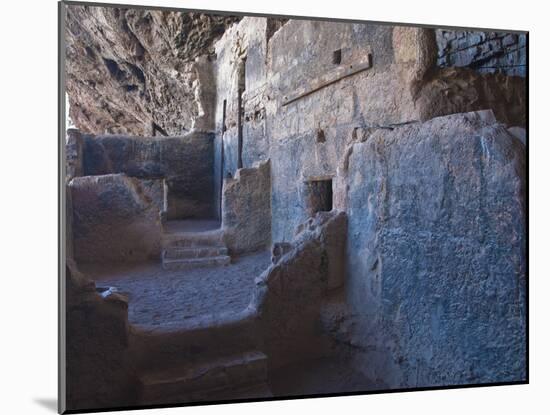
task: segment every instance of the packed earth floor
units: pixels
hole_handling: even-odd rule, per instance
[[[85,272],[95,280],[97,288],[115,287],[117,292],[127,295],[129,300],[129,322],[136,325],[157,327],[166,324],[185,324],[185,320],[212,313],[237,312],[246,308],[250,301],[255,279],[270,265],[270,254],[267,250],[243,256],[233,258],[231,265],[206,268],[198,268],[186,270],[164,270],[160,262],[152,262],[129,265],[113,266],[91,266],[83,267]]]

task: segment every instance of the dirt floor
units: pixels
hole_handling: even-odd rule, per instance
[[[129,322],[142,326],[156,326],[181,322],[200,315],[230,311],[240,312],[249,304],[255,279],[270,265],[270,253],[265,251],[235,258],[230,265],[226,266],[176,271],[163,270],[160,262],[156,262],[119,266],[85,266],[82,270],[96,281],[97,287],[116,287],[117,291],[129,296]]]

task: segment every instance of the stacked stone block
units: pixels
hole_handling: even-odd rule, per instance
[[[501,73],[509,75],[526,77],[527,71],[527,50],[526,46],[527,40],[527,34],[499,32],[480,32],[445,30],[436,30],[436,36],[438,47],[438,66],[443,67],[457,66],[462,67],[469,67],[483,73]]]

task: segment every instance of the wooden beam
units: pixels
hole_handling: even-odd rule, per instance
[[[318,78],[313,80],[309,86],[305,88],[303,87],[298,89],[290,95],[284,97],[282,105],[283,107],[304,97],[312,94],[322,89],[339,81],[371,68],[372,66],[372,57],[370,53],[368,55],[367,61],[354,65],[347,65],[330,72]]]

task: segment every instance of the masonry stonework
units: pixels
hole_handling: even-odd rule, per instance
[[[527,73],[527,34],[521,33],[487,32],[483,32],[452,30],[436,30],[438,49],[438,65],[442,67],[468,67],[482,73],[501,73],[509,75],[526,77]]]
[[[111,393],[140,404],[277,396],[305,361],[317,371],[322,361],[330,361],[348,391],[526,381],[526,282],[526,126],[527,34],[430,29],[415,27],[256,17],[201,17],[200,13],[179,21],[177,12],[87,12],[76,5],[69,17],[83,22],[69,24],[69,62],[80,54],[86,58],[69,71],[69,91],[73,120],[81,131],[71,130],[67,141],[68,242],[71,282],[78,285],[71,311],[72,327],[82,322],[81,308],[95,315],[86,325],[99,333],[119,327],[117,344],[101,343],[122,364],[105,378],[130,380],[131,390],[115,389]],[[121,273],[132,296],[103,296],[76,269],[89,267],[89,262],[147,263],[132,279]],[[95,110],[90,97],[105,97],[112,85],[127,85],[125,92],[118,88],[112,103]],[[157,294],[174,306],[169,321],[153,303]],[[96,76],[84,76],[87,67],[109,76],[108,86],[98,85]],[[205,314],[208,303],[221,289],[226,297]],[[311,390],[333,392],[334,384],[320,376],[325,384]],[[95,33],[100,16],[108,24],[105,33]],[[299,386],[289,386],[291,394],[308,393]],[[167,40],[160,46],[155,40],[154,29]],[[202,315],[189,312],[195,298]],[[101,389],[101,402],[108,401],[111,392]],[[191,298],[180,302],[176,292],[185,292]],[[204,289],[204,281],[217,281],[216,286]],[[76,359],[92,364],[76,350]],[[128,313],[128,302],[139,304]],[[185,41],[181,33],[196,33]]]

